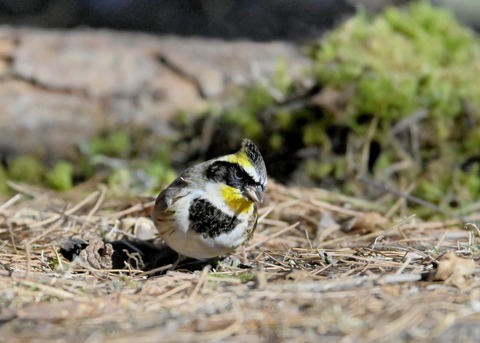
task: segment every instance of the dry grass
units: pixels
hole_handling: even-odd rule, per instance
[[[423,222],[411,214],[401,199],[391,208],[383,207],[384,202],[367,202],[316,189],[295,189],[273,184],[270,188],[256,233],[247,250],[254,269],[243,269],[220,263],[215,270],[206,268],[194,272],[170,271],[164,275],[147,278],[143,271],[130,268],[122,270],[96,270],[84,264],[66,261],[58,252],[62,239],[75,236],[86,237],[93,233],[113,239],[123,235],[136,235],[137,219],[148,215],[153,199],[120,200],[111,198],[104,187],[89,193],[88,186],[60,195],[21,185],[13,185],[19,194],[0,205],[0,341],[71,342],[127,342],[256,341],[337,342],[384,341],[393,342],[424,341],[443,342],[480,340],[480,330],[476,324],[480,318],[480,271],[467,260],[479,261],[477,236],[463,229],[464,222],[455,219],[435,222]],[[449,251],[457,252],[455,256],[442,260],[442,256]],[[473,222],[479,218],[472,215],[468,220]]]

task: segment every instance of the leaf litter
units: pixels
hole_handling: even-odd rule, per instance
[[[121,199],[110,197],[106,188],[93,185],[58,194],[19,184],[10,185],[19,193],[0,204],[0,341],[17,342],[84,342],[162,341],[171,342],[212,341],[286,341],[311,342],[320,340],[337,342],[372,341],[404,342],[408,341],[447,342],[453,329],[461,337],[474,341],[480,339],[480,332],[472,330],[470,323],[480,320],[480,251],[474,223],[480,219],[476,212],[467,213],[463,219],[424,221],[412,214],[403,216],[381,204],[348,197],[324,190],[287,187],[272,182],[260,212],[259,225],[247,248],[250,266],[239,265],[239,254],[209,262],[180,265],[177,270],[171,270],[171,257],[157,248],[159,242],[143,240],[156,237],[149,219],[154,197]],[[131,247],[136,240],[142,244]]]

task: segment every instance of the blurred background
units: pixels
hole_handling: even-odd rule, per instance
[[[391,0],[171,0],[0,0],[0,194],[10,195],[9,182],[24,182],[65,192],[93,178],[109,185],[113,193],[124,194],[152,193],[160,189],[187,165],[235,150],[243,137],[249,137],[259,143],[272,178],[285,184],[318,186],[362,197],[393,202],[398,194],[428,201],[434,213],[457,212],[476,202],[480,187],[479,121],[480,94],[475,75],[480,72],[480,47],[476,30],[480,29],[480,7],[476,0],[443,0],[421,1]]]
[[[69,28],[81,26],[110,28],[151,32],[162,34],[189,35],[228,38],[247,38],[256,40],[283,39],[314,37],[324,29],[330,27],[343,13],[353,13],[353,6],[345,1],[326,0],[320,1],[305,0],[297,1],[272,1],[268,0],[254,1],[183,0],[179,1],[171,0],[164,1],[142,0],[29,0],[14,1],[10,0],[1,1],[2,22],[19,25],[33,25],[41,27]]]
[[[245,38],[257,40],[282,39],[296,39],[317,38],[318,34],[329,28],[346,14],[351,14],[360,6],[370,11],[378,11],[389,5],[400,5],[410,2],[406,0],[267,0],[247,1],[229,0],[168,0],[164,1],[144,0],[1,0],[0,5],[0,19],[3,24],[20,25],[54,28],[69,28],[81,26],[152,32],[162,34],[189,35],[226,38]],[[479,6],[475,0],[434,0],[435,4],[451,9],[468,25],[479,28]]]

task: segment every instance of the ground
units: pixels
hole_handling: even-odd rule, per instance
[[[411,342],[472,342],[480,339],[480,330],[477,324],[480,317],[480,277],[478,245],[475,226],[464,229],[465,223],[478,221],[475,209],[462,220],[454,219],[425,222],[411,213],[402,198],[391,207],[384,201],[365,201],[318,189],[288,188],[274,183],[269,187],[256,232],[247,247],[250,268],[237,265],[235,256],[221,260],[212,267],[206,265],[197,270],[144,271],[133,267],[142,265],[141,256],[130,254],[130,263],[123,269],[106,269],[111,252],[97,237],[113,240],[123,237],[151,238],[154,229],[148,219],[154,197],[118,199],[104,187],[91,183],[81,185],[66,193],[58,194],[24,185],[11,183],[17,194],[0,204],[0,342],[131,342],[251,341],[272,342],[288,341],[305,342]],[[89,240],[92,260],[86,253],[70,262],[60,254],[65,240],[72,237]],[[100,256],[106,264],[94,265]]]

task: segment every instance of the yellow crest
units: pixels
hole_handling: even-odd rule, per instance
[[[246,153],[242,150],[240,150],[240,151],[234,154],[226,156],[226,161],[233,163],[238,164],[244,168],[253,167]]]

